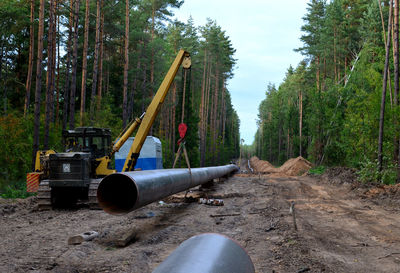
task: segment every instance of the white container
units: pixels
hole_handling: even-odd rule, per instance
[[[163,169],[162,160],[162,149],[161,142],[158,138],[151,136],[147,136],[140,153],[140,155],[134,169],[148,170],[159,169]],[[119,152],[115,153],[115,167],[118,172],[121,172],[125,162],[127,156],[134,139],[134,137],[129,137],[128,139],[120,149]]]

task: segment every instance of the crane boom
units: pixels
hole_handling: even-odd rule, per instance
[[[172,83],[179,69],[180,65],[182,65],[184,69],[190,69],[191,63],[190,54],[184,50],[180,50],[161,84],[155,96],[147,109],[141,122],[136,135],[126,159],[122,172],[132,171],[136,163],[139,156],[140,151],[147,136],[151,128]]]

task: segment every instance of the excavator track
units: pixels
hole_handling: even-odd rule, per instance
[[[52,209],[51,196],[51,189],[49,185],[49,181],[47,180],[42,180],[40,183],[37,196],[38,200],[38,209],[41,210],[50,210]]]
[[[95,210],[99,210],[101,209],[99,205],[98,206],[97,195],[97,190],[99,185],[101,181],[101,179],[91,179],[90,186],[89,184],[88,198],[88,202],[89,208]]]
[[[38,209],[41,211],[47,210],[51,210],[53,208],[51,192],[51,187],[49,186],[49,182],[48,180],[44,180],[40,183],[37,196],[38,200]],[[101,209],[97,201],[97,189],[101,181],[101,179],[92,179],[89,186],[88,195],[88,200],[79,200],[78,204],[81,205],[88,205],[90,209],[97,210]]]

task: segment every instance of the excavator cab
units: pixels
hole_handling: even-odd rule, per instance
[[[111,145],[111,133],[110,129],[89,127],[79,127],[74,130],[64,130],[62,134],[63,138],[64,152],[79,152],[90,153],[90,158],[100,158],[110,153]]]

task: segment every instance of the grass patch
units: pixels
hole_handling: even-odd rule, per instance
[[[19,181],[10,185],[4,186],[5,187],[1,190],[0,195],[2,198],[11,199],[22,198],[26,198],[35,195],[35,193],[28,193],[26,190],[26,185],[25,181]]]
[[[322,166],[318,166],[311,168],[308,172],[309,174],[320,175],[321,175],[325,172],[326,168],[327,167],[320,165]]]

